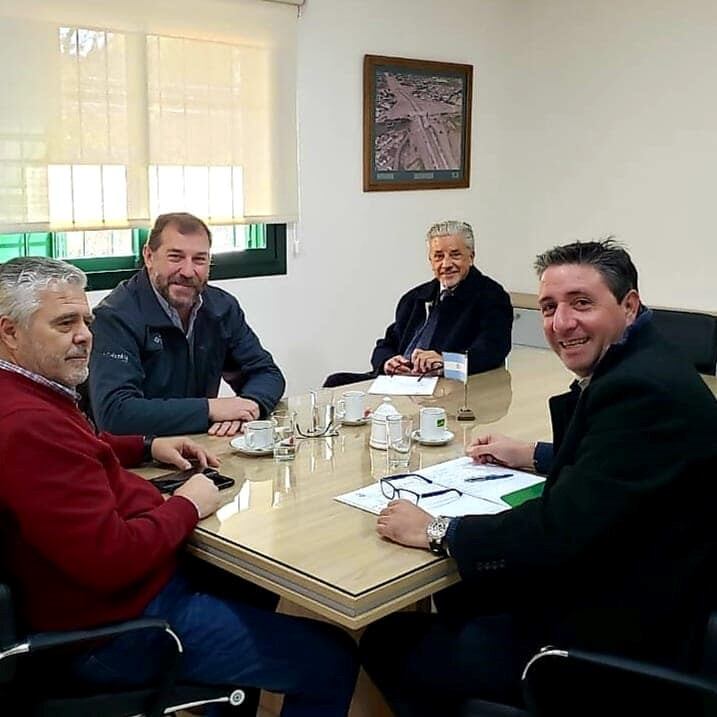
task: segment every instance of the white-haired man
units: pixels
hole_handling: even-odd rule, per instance
[[[513,315],[509,296],[501,285],[474,267],[475,241],[471,224],[458,221],[443,221],[430,226],[426,236],[429,263],[435,278],[410,290],[399,300],[394,321],[387,329],[384,337],[377,341],[371,359],[373,370],[367,374],[337,373],[326,378],[325,385],[331,387],[365,379],[378,374],[406,374],[441,373],[443,351],[467,353],[469,374],[480,373],[500,366],[510,350]]]
[[[217,466],[218,460],[185,438],[159,438],[143,441],[142,436],[97,434],[77,406],[76,386],[86,379],[93,336],[88,328],[93,318],[84,292],[85,275],[76,268],[55,259],[21,258],[0,265],[0,389],[4,398],[0,406],[0,562],[21,595],[22,617],[33,631],[81,629],[144,615],[168,620],[185,645],[179,677],[196,683],[235,684],[285,692],[284,717],[344,715],[348,710],[357,670],[353,641],[334,627],[266,611],[237,600],[220,599],[178,565],[179,552],[199,520],[214,512],[220,503],[215,485],[202,474],[195,474],[166,501],[152,484],[125,469],[150,457],[188,469],[190,458]],[[165,648],[154,630],[151,635],[126,635],[96,646],[72,659],[71,670],[82,679],[107,684],[139,684],[157,677],[158,654]]]

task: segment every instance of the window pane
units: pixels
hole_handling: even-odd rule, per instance
[[[5,235],[0,235],[0,262],[4,262],[16,257],[23,256],[25,243],[24,238],[24,234],[7,234]]]
[[[184,167],[185,180],[184,184],[185,188],[184,202],[183,206],[187,207],[187,211],[200,217],[209,217],[209,167]]]
[[[234,217],[233,204],[232,167],[209,167],[209,209],[208,216],[214,217],[218,219],[228,219]]]
[[[108,165],[104,165],[102,170],[103,214],[105,222],[110,223],[122,222],[127,220],[127,179],[126,170],[125,166]]]
[[[75,223],[81,224],[99,220],[103,217],[102,201],[101,168],[97,165],[74,165],[72,175],[72,182],[74,217]]]
[[[226,166],[219,167],[184,165],[150,165],[148,172],[150,191],[150,212],[153,217],[163,213],[179,211],[188,211],[208,221],[229,222],[243,219],[243,201],[242,168]]]
[[[265,249],[267,246],[266,229],[265,225],[236,225],[232,226],[211,226],[213,240],[212,243],[212,251],[214,254],[223,253],[230,251],[240,251],[256,249]]]
[[[235,227],[231,226],[213,226],[210,227],[212,234],[212,253],[220,253],[235,250],[234,239],[234,231]]]
[[[73,217],[72,186],[72,174],[70,165],[49,165],[48,170],[48,194],[50,223],[58,225],[68,225],[72,223]]]
[[[131,229],[124,230],[110,230],[63,232],[58,234],[58,258],[72,259],[102,257],[133,256],[132,233]]]

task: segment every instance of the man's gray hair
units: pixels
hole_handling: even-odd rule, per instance
[[[42,257],[23,257],[10,260],[0,266],[0,316],[6,316],[20,325],[27,326],[40,303],[40,294],[43,290],[59,288],[63,285],[73,285],[82,289],[86,287],[87,280],[84,272],[72,265],[60,260]]]
[[[475,242],[473,229],[469,223],[455,220],[448,220],[433,224],[428,230],[426,236],[426,240],[429,245],[432,238],[453,235],[457,235],[462,237],[467,247],[471,252],[475,253]]]

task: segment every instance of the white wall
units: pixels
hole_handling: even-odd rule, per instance
[[[367,370],[371,346],[390,320],[399,295],[429,275],[421,236],[431,222],[445,218],[464,218],[478,227],[478,264],[510,290],[534,292],[536,284],[530,268],[533,255],[553,244],[614,233],[629,244],[641,274],[642,294],[649,303],[717,310],[717,245],[713,218],[717,133],[717,4],[709,0],[443,0],[309,0],[299,24],[298,91],[300,190],[299,255],[289,255],[288,276],[220,282],[238,296],[257,332],[286,372],[290,394],[308,389],[334,370]],[[472,63],[475,67],[472,179],[468,190],[362,193],[362,57],[368,53]]]
[[[508,286],[514,290],[532,291],[535,283],[527,261],[515,262],[514,255],[527,258],[553,244],[614,233],[629,246],[640,273],[642,296],[650,304],[717,311],[717,238],[715,228],[715,177],[717,160],[717,4],[714,0],[538,0],[528,3],[520,63],[525,69],[521,94],[527,99],[522,121],[524,156],[515,174],[525,173],[524,193],[516,193],[516,207],[528,213],[527,233],[515,244],[520,251],[504,254]]]
[[[507,127],[516,95],[510,86],[516,82],[512,48],[516,3],[499,0],[455,0],[447,4],[426,0],[310,0],[299,23],[298,92],[300,192],[299,255],[289,257],[288,277],[225,282],[244,304],[251,321],[288,375],[288,392],[298,392],[321,383],[328,373],[339,370],[368,370],[372,345],[391,320],[398,297],[410,287],[430,277],[423,238],[429,224],[445,218],[467,219],[479,228],[478,256],[482,267],[501,281],[508,274],[495,249],[510,218],[507,166],[513,165]],[[477,69],[471,189],[462,190],[363,193],[362,188],[362,66],[364,54],[381,54],[470,63]]]

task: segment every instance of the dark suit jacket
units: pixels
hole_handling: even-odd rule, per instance
[[[429,348],[438,352],[446,351],[461,352],[468,351],[469,373],[474,374],[492,369],[501,365],[510,350],[513,315],[509,296],[499,284],[471,266],[468,274],[452,294],[446,297],[436,308],[440,313],[436,330]],[[426,305],[435,301],[439,292],[439,281],[435,279],[411,290],[400,299],[396,311],[395,322],[388,327],[384,338],[378,340],[370,360],[376,372],[383,373],[383,365],[390,357],[402,354],[426,319]]]
[[[467,586],[497,594],[502,608],[513,610],[533,646],[551,643],[566,647],[581,646],[673,662],[681,658],[680,650],[703,618],[710,596],[717,544],[715,509],[717,493],[717,401],[697,373],[661,341],[647,316],[639,321],[624,341],[611,347],[598,365],[587,388],[550,399],[555,444],[555,459],[542,497],[498,516],[472,516],[458,520],[448,544]]]

